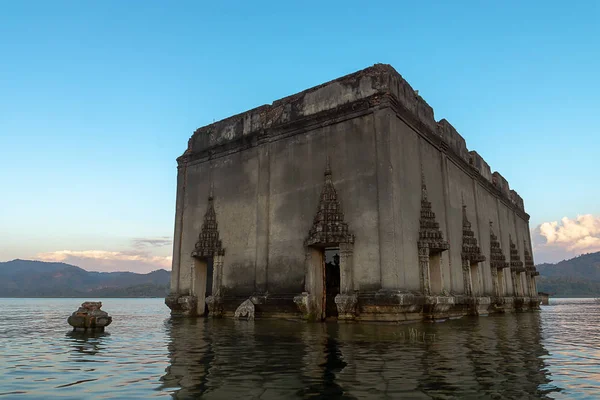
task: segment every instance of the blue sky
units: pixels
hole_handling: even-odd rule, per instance
[[[600,129],[596,119],[600,105],[600,3],[594,1],[562,2],[546,1],[462,2],[381,2],[367,8],[365,2],[261,2],[139,1],[121,2],[30,1],[0,3],[0,238],[0,261],[16,258],[60,259],[97,270],[126,269],[149,270],[168,265],[174,216],[176,161],[196,128],[379,62],[392,64],[435,110],[436,119],[447,118],[466,139],[468,148],[477,150],[524,197],[536,243],[536,261],[554,261],[579,253],[600,250],[600,187],[599,183]]]

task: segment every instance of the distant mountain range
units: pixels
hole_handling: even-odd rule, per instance
[[[145,274],[141,274],[130,272],[91,272],[75,266],[63,263],[55,263],[17,259],[9,262],[0,262],[0,297],[111,297],[164,297],[168,294],[170,277],[170,272],[162,269]]]
[[[141,274],[130,272],[91,272],[75,266],[63,263],[55,263],[17,259],[9,262],[0,262],[0,297],[93,297],[97,298],[108,297],[165,297],[169,290],[170,272],[162,269],[146,274]],[[583,255],[553,264],[547,263],[536,265],[540,275],[537,279],[538,291],[549,293],[552,297],[600,297],[600,252]]]
[[[559,297],[600,297],[600,252],[584,254],[569,260],[564,260],[555,264],[544,263],[536,266],[540,274],[537,279],[537,285],[539,291],[548,293],[552,296]]]

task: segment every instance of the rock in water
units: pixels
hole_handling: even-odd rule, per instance
[[[254,303],[249,299],[248,299],[241,303],[241,304],[236,310],[234,316],[234,318],[238,319],[241,317],[247,317],[247,320],[254,320],[254,316],[255,308]]]
[[[79,309],[70,316],[67,321],[75,330],[86,330],[101,331],[112,322],[112,317],[109,316],[107,312],[100,310],[103,302],[84,302]]]

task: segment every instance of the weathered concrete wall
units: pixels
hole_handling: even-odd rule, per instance
[[[171,291],[183,295],[190,291],[192,254],[201,229],[212,184],[218,229],[225,251],[222,282],[225,293],[241,296],[264,294],[294,295],[305,291],[306,270],[304,242],[312,225],[323,186],[326,160],[330,157],[333,182],[344,213],[344,220],[355,237],[353,248],[353,288],[361,293],[373,293],[379,290],[419,293],[421,289],[417,242],[419,238],[422,176],[441,232],[451,247],[441,257],[443,288],[455,296],[466,293],[462,268],[463,204],[472,230],[486,260],[478,265],[483,295],[493,296],[492,274],[490,267],[490,221],[501,243],[503,254],[510,260],[509,234],[523,257],[524,239],[529,243],[528,216],[524,211],[522,199],[498,172],[491,173],[490,167],[477,152],[468,150],[465,140],[447,120],[436,121],[431,108],[392,67],[377,65],[199,129],[190,138],[187,151],[179,159],[178,186]],[[506,294],[512,294],[512,284],[509,271],[505,270]]]
[[[419,232],[419,218],[421,194],[420,153],[420,136],[398,117],[394,116],[391,121],[390,132],[390,139],[392,178],[392,184],[394,196],[393,203],[393,211],[395,218],[394,224],[396,261],[395,268],[387,274],[393,273],[395,278],[393,288],[402,290],[415,291],[420,291],[419,269],[415,267],[418,263],[418,255],[416,251]]]
[[[256,151],[237,153],[205,163],[187,165],[187,182],[184,203],[179,275],[179,287],[182,292],[189,290],[191,281],[190,267],[193,262],[191,255],[200,233],[207,207],[211,182],[213,182],[215,199],[214,203],[220,235],[226,250],[227,267],[224,271],[224,287],[236,286],[236,290],[246,293],[252,293],[255,289],[255,265],[254,260],[256,256],[256,184],[257,180]]]
[[[182,232],[179,253],[179,265],[174,265],[173,270],[177,270],[179,277],[179,293],[186,293],[190,291],[192,283],[191,268],[193,261],[191,254],[198,239],[207,205],[210,188],[210,180],[205,178],[210,176],[211,170],[209,163],[194,165],[185,165],[185,178],[186,183],[182,205],[182,217],[181,228]]]
[[[453,266],[452,271],[452,291],[455,293],[464,293],[465,291],[463,280],[461,252],[463,238],[462,225],[462,206],[463,200],[467,205],[467,211],[468,217],[472,224],[474,219],[473,205],[474,201],[473,199],[472,184],[467,176],[453,163],[449,161],[448,165],[449,189],[449,206],[448,210],[449,220],[449,241],[451,245],[451,262]],[[474,233],[480,232],[474,223],[473,228]]]
[[[447,172],[442,167],[442,158],[439,150],[433,147],[429,142],[420,137],[420,154],[424,177],[430,202],[432,203],[432,209],[436,215],[436,219],[439,224],[445,239],[452,243],[451,239],[451,235],[454,224],[451,218],[452,210],[449,206],[448,189],[446,183],[451,183],[451,179],[447,181],[448,176]],[[460,272],[460,246],[451,246],[449,250],[442,254],[441,262],[443,283],[444,288],[449,291],[455,290],[457,284],[454,277],[455,273],[455,268],[450,268],[454,257],[458,256],[459,262],[455,266]],[[420,211],[420,202],[415,214],[418,216]],[[459,229],[462,229],[462,219],[460,220]],[[459,281],[462,282],[462,274]],[[460,236],[462,239],[462,230]],[[420,199],[420,192],[418,192]]]
[[[223,277],[223,284],[226,289],[233,288],[240,294],[252,294],[255,290],[256,231],[256,206],[258,175],[258,158],[256,149],[251,149],[214,160],[212,167],[214,183],[215,206],[221,239],[226,250],[225,257],[225,265]]]
[[[511,210],[500,200],[496,198],[499,217],[498,237],[500,241],[502,250],[505,255],[508,262],[510,262],[510,238],[512,235],[513,241],[515,236],[515,228],[512,222]],[[509,295],[515,295],[513,288],[513,284],[510,269],[505,269],[504,276],[506,285],[505,292]]]
[[[271,163],[270,188],[268,285],[269,292],[296,293],[303,291],[305,249],[303,244],[311,227],[323,186],[326,158],[330,156],[334,184],[338,193],[349,228],[358,238],[355,244],[354,276],[359,289],[371,289],[380,285],[377,221],[377,201],[374,160],[371,156],[375,151],[375,139],[372,115],[363,117],[316,129],[304,135],[295,136],[270,144]]]
[[[519,256],[524,263],[525,261],[525,245],[531,254],[531,239],[529,235],[529,231],[527,228],[527,224],[522,219],[518,217],[513,210],[513,219],[515,226],[516,234],[518,239],[515,243],[519,251]],[[521,286],[526,297],[529,295],[526,274],[521,272]]]
[[[183,219],[186,179],[186,166],[178,167],[177,180],[176,210],[174,228],[173,248],[172,265],[172,269],[170,285],[170,293],[179,293],[180,281],[181,247],[181,243],[183,231]]]
[[[484,294],[493,295],[492,276],[490,261],[491,250],[490,233],[490,227],[489,223],[492,222],[492,228],[495,234],[499,237],[499,217],[496,197],[479,184],[475,183],[475,193],[477,200],[477,205],[479,220],[478,232],[479,234],[479,245],[483,253],[486,257],[486,261],[482,263],[484,282]],[[502,246],[502,250],[506,254],[506,249]]]
[[[359,239],[355,245],[355,275],[358,289],[371,290],[380,288],[379,247],[375,161],[371,156],[375,151],[373,116],[367,116],[318,129],[303,135],[294,136],[253,149],[218,158],[208,163],[197,163],[188,167],[187,180],[195,183],[188,185],[185,197],[183,235],[181,255],[180,291],[189,290],[189,266],[192,262],[191,253],[197,240],[206,210],[211,178],[214,183],[215,208],[221,238],[225,249],[224,286],[240,294],[250,294],[254,292],[297,293],[303,291],[305,251],[303,245],[311,226],[323,185],[326,158],[330,156],[334,179],[350,229]]]

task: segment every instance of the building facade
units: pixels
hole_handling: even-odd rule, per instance
[[[165,302],[176,316],[232,316],[242,303],[253,308],[255,317],[294,317],[316,320],[399,321],[440,318],[538,308],[538,300],[527,215],[521,198],[498,172],[491,173],[489,165],[474,151],[469,151],[463,138],[447,120],[435,121],[432,109],[390,65],[377,65],[198,129],[190,138],[186,152],[178,159],[178,180],[171,291]]]

